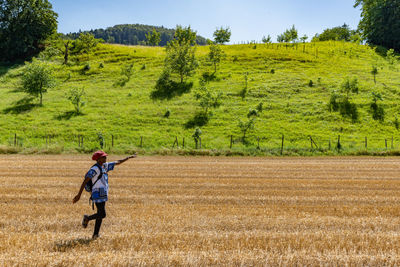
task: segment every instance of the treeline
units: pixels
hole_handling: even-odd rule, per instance
[[[110,43],[128,45],[146,45],[147,41],[146,34],[155,30],[160,34],[160,42],[158,45],[162,46],[166,46],[174,37],[175,33],[175,29],[170,29],[162,27],[138,24],[124,24],[122,25],[118,25],[104,29],[97,29],[83,32],[93,34],[95,38],[99,39],[103,39],[105,42]],[[200,36],[196,36],[196,43],[199,45],[206,45],[207,43],[206,39]],[[79,32],[66,34],[66,37],[73,39],[77,39],[82,32],[80,30]]]
[[[312,41],[327,41],[331,40],[338,41],[352,41],[358,43],[362,42],[362,38],[360,33],[358,30],[354,30],[350,29],[349,25],[345,24],[341,25],[343,26],[339,26],[331,28],[325,29],[321,34],[317,34],[313,37]]]

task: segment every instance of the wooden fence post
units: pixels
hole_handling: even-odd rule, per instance
[[[331,139],[329,139],[329,147],[328,145],[330,151],[331,149]]]
[[[281,151],[281,155],[283,155],[284,141],[284,136],[282,133],[282,138]]]
[[[14,139],[14,146],[17,146],[17,135],[15,132]]]
[[[112,144],[111,144],[113,148],[114,146],[114,135],[112,135]]]
[[[230,149],[232,149],[233,141],[233,135],[231,135],[230,140]]]
[[[366,136],[365,138],[365,148],[367,151],[368,147],[368,141]]]
[[[141,135],[140,140],[140,148],[144,147],[143,146],[143,138]]]
[[[185,147],[185,138],[183,136],[182,145],[184,149]]]
[[[387,139],[385,139],[385,148],[387,151]]]
[[[257,141],[258,143],[257,147],[258,151],[260,148],[260,144],[259,143],[260,139],[261,138],[257,137]]]
[[[393,144],[394,139],[393,141],[393,137],[392,135],[391,144],[391,149],[395,148],[394,147],[394,142]]]

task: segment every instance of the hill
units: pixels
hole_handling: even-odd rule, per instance
[[[215,81],[210,82],[208,87],[223,94],[222,105],[213,111],[213,115],[207,125],[202,127],[202,148],[213,150],[215,154],[228,150],[228,154],[256,153],[267,154],[280,154],[283,134],[284,144],[283,154],[334,154],[339,152],[335,149],[340,134],[341,153],[365,153],[365,140],[369,152],[398,150],[400,142],[397,119],[400,100],[400,80],[398,63],[391,63],[373,49],[367,46],[343,42],[321,42],[294,45],[274,44],[231,45],[222,47],[226,56],[222,62]],[[87,55],[77,56],[71,65],[64,66],[60,56],[48,60],[58,80],[58,86],[45,94],[43,107],[21,101],[26,95],[17,90],[25,65],[0,67],[0,143],[5,151],[18,151],[22,149],[33,152],[41,150],[51,152],[64,151],[91,151],[99,147],[99,137],[104,139],[106,150],[124,153],[139,149],[169,153],[165,148],[171,148],[177,136],[180,148],[185,137],[185,149],[195,147],[193,137],[194,129],[183,127],[200,108],[194,94],[203,73],[212,71],[214,67],[207,63],[208,46],[198,47],[196,53],[201,65],[193,79],[194,88],[191,92],[168,101],[153,101],[149,97],[162,70],[165,49],[158,47],[128,46],[101,44],[90,57],[90,70],[85,71]],[[328,104],[334,91],[340,91],[341,85],[348,78],[358,78],[358,94],[351,93],[351,100],[358,108],[358,120],[354,121],[328,109]],[[246,121],[249,110],[256,107],[263,102],[263,110],[256,119],[255,128],[247,134],[247,144],[240,143],[242,133],[238,125],[239,120]],[[83,115],[74,116],[72,104],[64,97],[71,88],[84,88],[86,92],[86,105],[83,109]],[[372,92],[379,92],[383,98],[379,103],[385,111],[385,121],[373,120],[371,110]],[[121,68],[133,63],[134,75],[124,87],[116,85],[121,76]],[[245,76],[247,76],[247,95],[243,100],[239,95],[245,86]],[[371,72],[372,66],[379,66],[375,84]],[[80,136],[84,136],[83,145],[79,142]],[[170,114],[169,118],[164,116],[167,110]],[[16,142],[17,148],[12,148]]]
[[[108,43],[114,44],[133,45],[146,45],[146,35],[154,29],[161,34],[161,40],[159,46],[165,46],[173,38],[175,31],[174,29],[169,29],[162,26],[156,26],[137,24],[125,24],[121,25],[117,25],[103,29],[97,29],[83,32],[93,34],[95,38],[102,39]],[[197,44],[202,45],[206,45],[206,40],[204,37],[197,35],[196,40]],[[78,38],[81,32],[73,33],[66,34],[67,37],[74,39]]]

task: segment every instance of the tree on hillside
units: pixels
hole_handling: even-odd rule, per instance
[[[214,66],[214,75],[217,71],[217,68],[221,61],[224,55],[224,51],[221,49],[220,45],[216,44],[211,44],[209,48],[210,50],[209,54],[208,55],[208,59]]]
[[[10,61],[18,59],[26,59],[40,52],[42,43],[52,34],[57,30],[57,19],[58,15],[52,10],[52,6],[48,0],[39,0],[35,1],[31,0],[0,0],[0,61]]]
[[[200,88],[197,89],[195,93],[195,98],[198,102],[200,107],[201,107],[201,111],[196,112],[193,118],[192,118],[184,124],[185,128],[189,129],[198,126],[200,127],[206,125],[209,121],[213,114],[211,109],[215,109],[219,107],[222,103],[222,92],[217,92],[209,88],[203,83]]]
[[[264,44],[268,44],[272,42],[272,39],[270,35],[266,36],[268,37],[263,36],[262,41]]]
[[[279,35],[277,37],[277,42],[280,43],[284,42],[284,38],[283,34]]]
[[[177,26],[175,39],[170,42],[167,46],[166,50],[167,54],[165,60],[165,67],[169,69],[171,73],[175,73],[179,75],[180,83],[183,83],[187,77],[192,76],[198,65],[195,55],[196,47],[194,46],[196,33],[191,31],[190,27],[184,28]]]
[[[305,35],[299,39],[302,41],[300,42],[305,43],[307,41],[308,37],[309,36]]]
[[[313,41],[325,41],[332,40],[345,41],[349,41],[351,40],[353,35],[357,33],[356,32],[350,29],[349,25],[345,24],[341,26],[326,29],[320,34],[316,34],[316,35],[313,39]]]
[[[70,90],[67,96],[67,98],[73,105],[75,109],[75,113],[78,115],[81,114],[81,109],[85,104],[84,100],[83,102],[83,98],[85,95],[85,91],[83,88],[79,89],[78,88],[74,88]]]
[[[88,57],[88,61],[90,58],[90,53],[97,45],[100,41],[101,40],[95,39],[95,38],[93,34],[87,33],[81,33],[79,37],[74,43],[74,48],[73,48],[76,53],[86,53]]]
[[[187,44],[192,45],[192,46],[196,44],[196,32],[192,30],[190,26],[186,27],[182,27],[181,25],[177,25],[175,30],[174,39],[168,44],[167,45],[167,50],[169,44],[172,42],[176,42],[179,45],[183,46]]]
[[[27,65],[24,75],[22,77],[22,90],[31,95],[35,97],[39,97],[41,107],[42,105],[43,94],[47,92],[47,89],[51,88],[55,86],[55,79],[52,74],[50,67],[40,61],[34,60],[33,62]]]
[[[73,40],[66,36],[62,34],[56,34],[52,35],[48,40],[48,46],[50,46],[46,48],[46,51],[50,47],[51,47],[63,54],[64,60],[63,64],[68,64],[70,52],[73,46],[74,42]]]
[[[371,73],[374,77],[374,82],[376,85],[376,75],[378,74],[378,70],[377,66],[373,65],[372,68]]]
[[[361,7],[361,20],[359,24],[359,29],[361,32],[364,39],[370,44],[383,46],[387,48],[392,48],[400,52],[400,4],[399,0],[356,0],[354,7]]]
[[[230,40],[231,35],[231,31],[229,27],[225,28],[221,27],[215,31],[214,34],[213,33],[215,43],[219,44],[223,44],[229,42]]]
[[[63,64],[66,65],[68,64],[70,49],[72,45],[72,40],[68,39],[62,39],[62,44],[64,47],[63,52],[64,56],[64,60]]]
[[[196,100],[199,101],[199,104],[205,114],[210,115],[209,110],[212,108],[218,108],[222,103],[222,93],[220,92],[216,92],[204,85],[205,86],[202,86],[196,91],[195,96]]]
[[[147,44],[151,46],[156,46],[160,43],[161,39],[161,33],[157,32],[153,27],[153,31],[146,34]]]
[[[395,53],[394,49],[389,49],[386,54],[386,59],[389,65],[392,67],[396,64],[399,59],[399,58]]]
[[[278,35],[278,42],[287,42],[285,43],[294,42],[298,39],[298,32],[294,25],[293,24],[292,28],[285,30],[285,32],[280,35]]]
[[[168,43],[166,50],[166,56],[164,62],[164,69],[157,82],[155,87],[150,96],[153,99],[169,99],[187,92],[193,87],[193,83],[187,83],[186,79],[194,74],[195,71],[198,66],[198,62],[195,56],[196,47],[195,45],[196,33],[191,30],[190,27],[182,28],[181,26],[177,26],[175,37],[172,41]],[[173,74],[177,75],[179,82],[174,81]]]
[[[247,144],[247,139],[246,141],[247,134],[253,130],[254,130],[256,120],[256,116],[251,116],[244,120],[238,119],[238,123],[237,125],[240,130],[242,134],[242,142],[245,144]]]

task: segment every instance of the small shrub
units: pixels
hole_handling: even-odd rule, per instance
[[[200,82],[208,82],[216,80],[217,77],[216,77],[215,73],[205,72],[202,75],[202,81]]]
[[[257,105],[256,109],[260,114],[263,110],[263,103],[261,102]]]
[[[114,83],[114,86],[124,87],[128,81],[129,80],[125,77],[122,77]]]
[[[245,73],[244,77],[245,81],[245,87],[239,92],[239,96],[244,100],[247,95],[248,91],[248,73]]]
[[[271,69],[270,73],[273,74],[275,74],[275,70],[273,69]]]
[[[169,118],[171,113],[169,109],[168,108],[163,116],[165,118]]]
[[[133,68],[133,64],[127,64],[129,65],[122,66],[121,69],[121,75],[128,81],[126,82],[130,81],[130,79],[133,74],[134,69]]]
[[[238,124],[238,126],[242,134],[242,142],[245,144],[247,144],[246,137],[246,135],[254,129],[255,125],[255,119],[254,117],[250,117],[247,121],[243,121],[239,119]]]
[[[69,81],[71,78],[71,72],[68,72],[68,74],[65,80],[63,81],[65,82]]]
[[[258,112],[257,109],[250,108],[248,113],[247,116],[248,118],[252,117],[256,117],[258,116]]]
[[[341,87],[341,89],[348,97],[350,92],[358,94],[359,90],[358,84],[358,80],[357,77],[355,77],[351,80],[348,78],[342,82]]]
[[[238,56],[234,55],[236,56],[233,56],[233,60],[231,61],[236,62],[238,61]]]
[[[102,61],[99,65],[99,68],[104,68],[104,63]]]
[[[309,87],[313,87],[314,84],[312,80],[310,80],[308,84]]]
[[[247,87],[244,88],[240,91],[238,95],[242,98],[243,101],[246,97],[248,92]]]
[[[83,67],[82,71],[85,72],[89,71],[91,68],[90,64],[88,63]]]
[[[141,70],[145,70],[146,68],[146,64],[143,64],[141,68]]]

